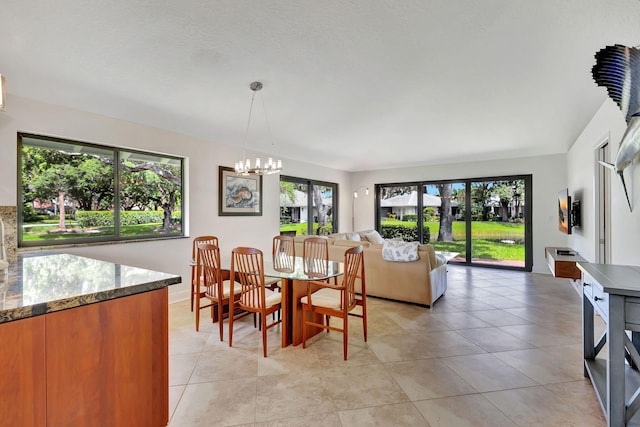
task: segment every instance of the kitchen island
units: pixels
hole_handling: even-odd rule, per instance
[[[9,266],[9,277],[0,283],[0,365],[3,373],[0,383],[0,420],[7,425],[34,426],[56,425],[163,426],[168,423],[168,286],[181,282],[180,276],[73,255],[47,252],[19,254],[17,262]]]

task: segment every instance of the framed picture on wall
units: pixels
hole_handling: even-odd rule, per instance
[[[237,176],[234,169],[229,167],[219,166],[219,216],[262,216],[262,176],[258,175]]]

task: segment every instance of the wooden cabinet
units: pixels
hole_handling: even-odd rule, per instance
[[[4,378],[0,382],[0,420],[1,425],[98,426],[166,426],[168,421],[168,300],[166,287],[160,289],[7,323],[0,325],[3,346],[0,361]]]
[[[46,414],[45,359],[45,324],[44,317],[40,316],[16,321],[0,325],[0,365],[1,369],[0,390],[0,424],[8,426],[46,426]]]
[[[577,253],[566,247],[545,247],[545,256],[548,265],[554,277],[563,278],[567,278],[575,280],[580,280],[581,276],[581,272],[576,265],[577,262],[586,262],[586,260]],[[574,254],[572,255],[564,255],[558,252],[568,251]]]

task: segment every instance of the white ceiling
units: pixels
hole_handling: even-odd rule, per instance
[[[7,93],[167,129],[242,148],[251,95],[248,84],[256,79],[264,82],[262,93],[273,140],[269,136],[259,96],[256,101],[247,148],[350,171],[497,158],[505,158],[566,152],[607,96],[604,88],[597,87],[590,76],[595,52],[608,44],[640,45],[640,1],[636,0],[394,0],[211,0],[3,0],[0,9],[0,73],[6,74]]]

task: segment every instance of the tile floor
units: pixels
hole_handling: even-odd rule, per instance
[[[354,318],[350,324],[349,361],[342,361],[342,337],[340,333],[320,334],[303,350],[300,346],[281,349],[279,328],[269,330],[267,359],[262,357],[261,338],[249,317],[236,324],[233,349],[228,347],[226,322],[224,343],[219,341],[217,326],[206,323],[195,333],[193,316],[186,301],[170,305],[170,427],[205,426],[527,426],[602,426],[606,423],[590,382],[583,377],[581,341],[581,300],[570,281],[546,275],[488,269],[450,266],[447,293],[430,309],[423,307],[373,298],[368,299],[369,341],[364,344],[360,319]]]

